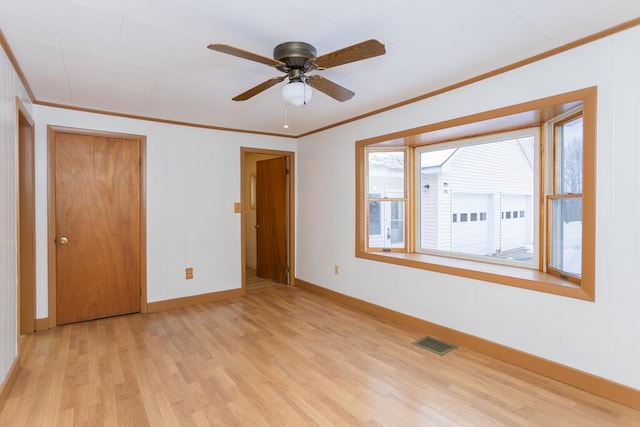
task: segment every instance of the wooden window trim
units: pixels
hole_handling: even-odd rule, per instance
[[[560,138],[559,133],[562,126],[583,116],[582,111],[580,111],[553,123],[553,140],[552,144],[553,148],[553,178],[551,194],[558,195],[564,194],[561,188],[561,180],[558,175],[559,169],[560,150],[561,148],[558,142]]]
[[[595,302],[595,179],[596,161],[595,157],[597,86],[579,90],[493,110],[363,140],[356,141],[356,236],[355,255],[359,258],[399,265],[527,289]],[[405,230],[407,234],[407,252],[374,252],[366,250],[366,228],[364,212],[365,202],[364,191],[365,163],[365,147],[376,144],[381,147],[414,147],[502,131],[542,125],[552,118],[571,110],[582,103],[583,127],[583,224],[582,277],[580,285],[551,273],[530,269],[458,259],[414,252],[412,241],[416,220],[412,217],[415,195],[408,194],[405,216]],[[541,213],[547,198],[540,197]],[[414,176],[408,176],[409,182],[415,182]],[[407,175],[414,170],[411,166],[407,171]],[[542,222],[545,215],[539,215]],[[408,160],[410,156],[413,150],[409,150]]]
[[[560,127],[583,116],[583,111],[581,110],[553,123],[552,134],[552,140],[549,145],[552,149],[553,155],[553,164],[552,173],[551,192],[545,196],[546,210],[546,223],[550,225],[546,229],[546,249],[545,247],[547,269],[548,273],[566,280],[579,286],[582,284],[582,278],[558,269],[551,266],[551,261],[552,229],[551,225],[552,219],[552,211],[551,204],[553,200],[578,198],[583,200],[583,193],[564,193],[561,187],[562,182],[559,176],[560,168],[560,158],[561,144],[559,144],[560,136]],[[584,134],[583,136],[583,148],[584,146]],[[583,239],[585,231],[583,227]],[[585,169],[583,164],[583,174]]]
[[[547,235],[546,239],[547,269],[548,273],[561,278],[577,285],[580,286],[582,282],[581,277],[576,276],[564,271],[558,269],[551,266],[552,227],[550,226],[546,229]],[[547,211],[547,216],[546,220],[549,225],[552,220],[552,210],[551,205],[552,201],[556,200],[579,199],[583,199],[582,194],[555,194],[546,196]]]
[[[410,150],[399,148],[401,147],[384,147],[369,151],[364,150],[365,157],[368,152],[404,152],[404,177],[403,189],[404,197],[369,197],[367,192],[369,172],[368,167],[368,161],[365,161],[364,169],[365,185],[365,202],[364,200],[365,207],[364,218],[365,236],[369,235],[368,231],[369,223],[369,213],[368,206],[371,201],[388,202],[398,201],[404,203],[404,247],[391,247],[387,248],[381,247],[370,247],[367,239],[365,239],[365,251],[370,252],[406,252],[410,247],[408,240],[409,235],[406,218],[407,217],[408,201],[411,197],[408,193],[409,171],[407,167],[410,157]]]
[[[365,241],[366,251],[371,252],[407,252],[407,233],[406,220],[405,218],[404,237],[404,241],[405,243],[403,247],[370,247],[368,241]],[[375,197],[369,198],[368,196],[365,200],[365,204],[368,208],[370,202],[400,202],[404,203],[405,217],[406,219],[407,199],[405,198],[391,198]],[[368,229],[369,225],[369,218],[368,209],[365,213],[365,229]],[[369,235],[368,230],[366,235]],[[384,228],[382,232],[384,235]]]

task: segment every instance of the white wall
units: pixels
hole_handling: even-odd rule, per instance
[[[18,179],[17,168],[17,114],[16,97],[20,98],[31,114],[31,105],[27,94],[4,51],[0,48],[0,208],[0,384],[3,382],[9,370],[17,355],[17,224]]]
[[[291,151],[295,151],[296,143],[294,139],[218,131],[46,107],[35,106],[36,134],[36,234],[37,284],[37,318],[48,317],[47,269],[47,125],[53,125],[143,135],[147,135],[147,278],[148,302],[158,301],[237,288],[241,288],[241,240],[240,215],[233,212],[233,203],[241,201],[240,180],[241,146]],[[185,267],[194,267],[194,279],[187,281],[184,277]]]
[[[297,277],[323,287],[570,366],[635,388],[640,389],[640,217],[640,34],[640,26],[493,78],[393,110],[298,140],[298,160]],[[594,85],[598,85],[597,158],[596,303],[362,259],[355,258],[355,174],[354,143],[358,140],[537,99]],[[333,264],[340,264],[340,275],[333,275]]]

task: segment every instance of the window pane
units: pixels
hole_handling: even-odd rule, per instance
[[[381,218],[380,201],[370,201],[369,204],[369,235],[381,235]]]
[[[404,240],[405,232],[404,210],[405,206],[403,201],[369,201],[369,248],[404,248],[405,244]],[[372,210],[376,212],[375,219],[371,214]]]
[[[582,194],[583,162],[583,119],[581,117],[558,126],[558,164],[559,170],[557,171],[558,181],[558,188],[557,190],[559,194]]]
[[[405,151],[370,151],[368,154],[368,193],[375,193],[379,194],[381,198],[404,198],[405,194],[405,182],[404,167]]]
[[[529,136],[481,143],[452,149],[432,150],[419,152],[421,180],[421,188],[428,186],[428,191],[420,190],[420,227],[418,239],[421,250],[442,252],[461,255],[513,260],[534,265],[534,182],[535,178],[534,157],[535,137]],[[457,222],[452,221],[454,213],[459,213]]]
[[[582,198],[573,198],[569,199],[556,199],[551,201],[551,222],[550,267],[570,274],[577,277],[581,277],[582,235]]]

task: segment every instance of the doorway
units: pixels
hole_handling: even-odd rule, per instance
[[[247,148],[241,148],[242,228],[242,286],[245,293],[276,286],[294,285],[294,217],[294,152]]]
[[[36,287],[35,240],[35,172],[34,123],[21,101],[17,98],[18,136],[18,169],[19,191],[18,240],[19,249],[18,254],[18,279],[19,293],[18,316],[18,336],[31,335],[36,329],[36,306],[35,299]]]
[[[146,254],[144,186],[145,137],[56,127],[49,128],[49,326],[53,326],[113,316],[146,311]]]

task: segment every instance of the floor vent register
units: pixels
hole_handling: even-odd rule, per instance
[[[413,344],[420,347],[428,350],[442,356],[446,354],[457,347],[431,337],[424,337],[414,342]]]

